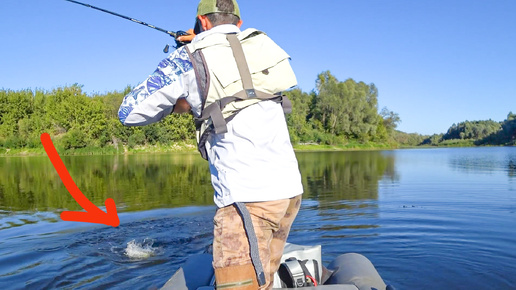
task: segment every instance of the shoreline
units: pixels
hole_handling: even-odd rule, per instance
[[[153,145],[137,146],[133,148],[124,145],[117,148],[110,146],[102,148],[98,147],[90,147],[75,149],[70,149],[66,150],[62,148],[56,148],[61,156],[101,155],[128,155],[145,154],[168,153],[197,153],[197,148],[195,144],[184,142],[182,143],[176,143],[168,145]],[[293,145],[294,151],[299,152],[322,151],[337,151],[382,150],[399,149],[400,147],[387,144],[350,142],[346,144],[334,145],[329,145],[313,143],[305,143]],[[0,157],[12,157],[35,156],[46,156],[46,152],[42,146],[37,148],[20,148],[16,149],[0,148]]]
[[[192,153],[197,153],[196,145],[188,142],[176,143],[169,145],[153,145],[137,146],[133,148],[124,145],[117,148],[110,146],[102,148],[98,147],[90,147],[64,150],[63,148],[56,148],[61,156],[74,156],[97,155],[127,155],[150,154],[173,153],[187,154]],[[293,145],[294,152],[343,151],[360,151],[383,150],[424,148],[481,147],[487,147],[474,145],[470,146],[433,146],[429,145],[415,146],[405,146],[368,142],[364,143],[356,142],[350,142],[346,144],[331,145],[312,143],[304,143]],[[0,157],[10,157],[47,156],[43,147],[38,148],[22,148],[16,149],[0,148]]]

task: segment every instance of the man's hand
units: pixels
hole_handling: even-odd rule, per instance
[[[185,32],[189,34],[187,35],[179,36],[178,35],[177,40],[182,42],[187,43],[191,42],[195,36],[193,28],[188,30]]]
[[[178,99],[174,107],[173,112],[174,113],[179,113],[177,114],[185,113],[189,112],[191,108],[186,99],[182,98]]]

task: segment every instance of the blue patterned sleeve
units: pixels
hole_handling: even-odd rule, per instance
[[[160,62],[156,70],[144,81],[133,89],[130,93],[126,95],[119,109],[118,114],[119,119],[122,124],[130,126],[135,126],[146,125],[158,121],[165,116],[171,113],[178,98],[184,97],[185,90],[183,78],[185,74],[192,70],[192,64],[184,47],[182,47]]]

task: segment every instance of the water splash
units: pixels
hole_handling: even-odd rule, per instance
[[[161,251],[161,247],[153,247],[154,243],[154,239],[149,239],[145,238],[142,242],[139,242],[134,239],[127,243],[127,247],[125,248],[124,252],[126,256],[132,259],[146,259],[153,256],[158,255]]]

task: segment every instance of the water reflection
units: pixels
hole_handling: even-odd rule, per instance
[[[380,151],[372,152],[334,152],[298,153],[298,159],[301,170],[306,197],[319,200],[323,204],[330,201],[351,200],[357,200],[378,199],[378,184],[381,179],[386,178],[394,180],[398,178],[394,168],[395,159],[395,155],[385,154]]]
[[[155,155],[91,156],[64,156],[63,161],[77,185],[88,198],[96,204],[103,204],[106,198],[114,198],[118,206],[125,211],[149,209],[153,208],[192,205],[209,205],[212,201],[212,191],[207,163],[195,154],[171,154]],[[324,202],[347,200],[378,199],[378,181],[385,176],[394,176],[394,156],[384,156],[381,152],[322,152],[318,153],[297,153],[302,174],[306,197]],[[18,158],[0,158],[0,210],[9,211],[50,211],[58,209],[76,210],[81,209],[66,190],[47,157],[20,157]]]
[[[335,152],[299,153],[298,156],[305,192],[304,196],[305,202],[302,209],[304,218],[296,220],[297,226],[292,237],[303,237],[305,243],[307,237],[314,236],[330,240],[348,238],[362,238],[366,236],[377,236],[377,232],[379,216],[378,193],[380,180],[386,179],[395,180],[399,178],[395,169],[395,154],[379,152]],[[317,232],[317,235],[311,235],[310,232]]]
[[[121,211],[143,210],[162,207],[172,207],[190,205],[207,205],[212,203],[212,192],[207,162],[193,154],[161,155],[90,156],[66,156],[62,158],[73,179],[84,194],[95,204],[104,204],[105,198],[113,198]],[[70,196],[48,158],[44,157],[25,157],[23,158],[0,158],[0,217],[5,216],[5,212],[20,211],[32,211],[77,210],[81,209],[74,199]]]
[[[453,154],[450,154],[449,164],[451,168],[464,172],[473,173],[485,173],[501,171],[502,172],[507,172],[508,177],[512,178],[516,176],[516,148],[511,147],[502,148],[498,147],[486,148],[453,148]]]
[[[73,179],[84,194],[96,205],[103,205],[106,198],[114,198],[119,212],[135,211],[191,205],[212,205],[212,191],[207,162],[195,154],[153,154],[148,155],[84,156],[62,156],[63,160]],[[305,191],[305,199],[317,200],[317,210],[319,217],[331,221],[335,215],[340,220],[371,214],[366,209],[377,208],[378,188],[378,181],[386,176],[392,179],[396,178],[394,167],[394,156],[380,152],[314,152],[309,153],[297,153]],[[76,201],[70,196],[52,165],[46,156],[34,157],[0,158],[0,228],[4,229],[21,226],[42,221],[56,221],[55,216],[51,220],[38,217],[34,212],[58,212],[64,210],[82,210]],[[334,227],[327,223],[325,227]]]
[[[507,166],[508,168],[508,173],[509,177],[513,178],[516,177],[516,157],[514,160],[510,159]]]

